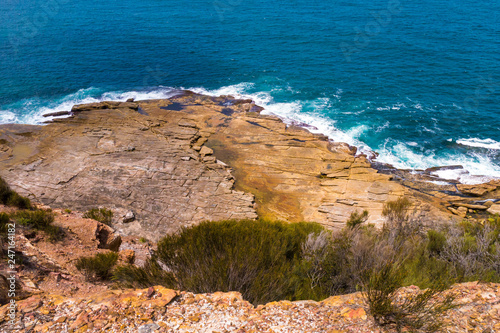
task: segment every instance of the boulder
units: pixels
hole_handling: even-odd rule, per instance
[[[500,214],[500,204],[494,204],[490,206],[487,211],[488,212],[491,214]]]
[[[134,221],[135,219],[135,215],[133,211],[128,211],[124,216],[122,222],[125,223],[129,223]]]
[[[95,234],[97,239],[99,243],[98,248],[104,249],[108,249],[112,251],[118,251],[122,241],[121,236],[115,232],[112,228],[102,223],[98,223],[96,229]]]
[[[457,189],[464,194],[467,195],[478,197],[485,195],[486,193],[494,191],[497,187],[497,186],[490,183],[484,183],[486,184],[471,185],[459,184],[457,185]]]

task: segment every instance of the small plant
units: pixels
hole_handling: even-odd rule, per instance
[[[159,285],[168,286],[175,285],[175,279],[172,273],[165,271],[154,258],[153,260],[148,260],[143,267],[138,267],[134,265],[130,265],[118,266],[113,272],[112,280],[116,281],[119,286],[126,288],[142,288]]]
[[[71,214],[73,212],[69,209],[64,209],[64,212],[68,214]]]
[[[119,255],[115,252],[108,252],[106,253],[99,253],[94,256],[90,257],[82,257],[76,260],[75,267],[80,271],[81,271],[88,281],[105,280],[109,280],[112,276],[111,272],[118,259]]]
[[[368,210],[364,210],[361,214],[357,211],[355,211],[351,214],[349,219],[346,223],[347,227],[353,229],[359,225],[367,221],[369,214]]]
[[[139,242],[142,243],[147,243],[148,241],[146,238],[142,237],[140,239],[139,237]]]
[[[387,219],[389,223],[394,225],[400,227],[408,220],[408,216],[409,212],[408,211],[411,206],[411,202],[405,197],[402,197],[394,201],[390,201],[385,204],[383,208],[382,215]]]
[[[384,234],[386,234],[393,243],[393,246],[397,248],[401,247],[407,239],[417,236],[421,236],[423,226],[424,214],[414,209],[410,209],[412,204],[406,197],[402,197],[394,201],[389,201],[384,205],[382,213],[386,220],[382,229]]]
[[[446,241],[446,236],[445,234],[435,230],[429,230],[427,234],[428,238],[427,248],[432,254],[439,255],[445,247],[447,240]]]
[[[62,228],[57,226],[52,225],[54,218],[54,213],[50,210],[24,210],[14,213],[11,217],[19,224],[31,228],[38,230],[44,231],[48,236],[49,241],[57,241],[61,240],[64,236],[64,232]]]
[[[113,213],[111,210],[105,208],[101,208],[97,209],[98,208],[93,208],[86,212],[83,216],[84,218],[88,218],[93,219],[104,224],[109,225],[111,224]]]
[[[43,230],[50,225],[54,220],[54,214],[49,210],[23,210],[13,214],[12,216],[19,224],[24,225],[39,230]]]
[[[9,206],[14,206],[21,209],[31,209],[31,204],[29,199],[21,196],[17,193],[11,190],[7,183],[0,177],[0,203]]]
[[[444,295],[443,287],[429,288],[414,295],[402,295],[397,291],[402,285],[405,275],[404,270],[397,264],[391,263],[387,263],[377,271],[373,271],[364,287],[364,296],[368,304],[370,312],[379,326],[394,328],[397,332],[420,330],[426,332],[435,332],[441,329],[444,325],[441,319],[445,312],[454,307],[453,303],[454,297],[450,294]]]
[[[8,231],[8,225],[10,221],[9,215],[5,213],[0,213],[0,237],[4,237],[6,238]],[[1,241],[0,243],[1,245]]]

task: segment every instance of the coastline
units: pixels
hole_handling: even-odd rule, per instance
[[[0,125],[0,137],[3,141],[0,154],[1,174],[20,193],[49,206],[85,211],[97,205],[110,206],[120,217],[132,210],[138,219],[133,223],[119,223],[119,231],[124,234],[137,234],[155,239],[159,227],[161,232],[172,232],[183,226],[205,220],[260,217],[294,222],[315,221],[331,228],[341,228],[354,211],[370,210],[369,223],[379,224],[383,221],[382,210],[385,202],[404,196],[411,198],[415,206],[439,220],[455,219],[467,215],[478,218],[487,216],[487,210],[500,199],[500,181],[476,185],[431,183],[435,179],[429,173],[420,175],[409,170],[400,170],[371,162],[349,145],[332,141],[325,135],[311,133],[307,128],[285,123],[277,116],[267,115],[251,100],[225,96],[213,97],[188,91],[181,91],[169,99],[96,103],[74,106],[70,117],[57,118],[45,126]]]
[[[339,141],[329,135],[328,131],[323,128],[323,131],[314,126],[314,123],[309,123],[284,116],[273,112],[273,108],[270,109],[265,97],[256,99],[256,94],[247,94],[243,92],[234,94],[229,88],[227,91],[223,88],[215,90],[214,92],[201,88],[172,88],[164,87],[165,90],[159,94],[155,92],[150,94],[146,93],[138,96],[147,97],[146,99],[138,99],[129,97],[139,92],[124,93],[118,101],[124,102],[133,99],[139,102],[158,99],[157,97],[162,97],[162,99],[166,99],[181,95],[185,92],[190,92],[213,97],[226,96],[237,99],[241,99],[252,100],[257,106],[262,108],[262,114],[267,115],[277,116],[287,125],[301,127],[315,134],[324,135],[328,137],[333,142],[351,147],[349,149],[356,152],[356,156],[364,155],[372,163],[377,166],[376,169],[385,170],[397,170],[399,174],[410,174],[410,178],[420,177],[421,180],[430,182],[439,185],[451,185],[455,184],[478,185],[500,180],[500,177],[491,176],[491,175],[472,174],[463,165],[457,164],[432,166],[427,168],[403,168],[387,162],[379,161],[379,153],[363,143],[357,142],[352,143],[352,140]],[[75,105],[65,104],[69,110],[64,110],[52,111],[41,115],[42,124],[49,123],[56,118],[60,118],[71,115],[70,109]],[[96,103],[115,100],[105,98],[104,100],[100,99],[90,99],[92,103]],[[220,95],[219,92],[229,92],[228,95]],[[470,145],[478,147],[473,141]],[[117,97],[116,95],[111,95],[110,98]]]
[[[419,140],[400,138],[395,132],[394,141],[391,136],[392,131],[396,131],[399,125],[388,121],[382,126],[365,122],[371,116],[359,118],[359,124],[353,123],[347,127],[341,125],[345,116],[351,112],[338,110],[339,113],[332,118],[324,113],[333,103],[340,103],[344,94],[340,89],[330,98],[320,98],[312,100],[303,100],[297,91],[291,90],[285,100],[279,98],[275,100],[274,88],[270,91],[257,91],[253,83],[244,82],[211,90],[203,88],[174,88],[161,86],[146,90],[110,91],[94,88],[81,89],[75,93],[48,100],[28,99],[4,108],[0,122],[4,123],[8,122],[38,124],[45,122],[51,117],[43,117],[42,114],[63,112],[70,110],[75,105],[117,100],[123,102],[131,98],[138,100],[151,100],[168,98],[184,90],[189,90],[214,97],[222,95],[230,95],[240,99],[251,99],[265,109],[262,113],[278,115],[286,124],[302,126],[315,133],[327,135],[334,142],[344,142],[356,148],[359,154],[363,153],[373,162],[387,164],[401,170],[411,170],[419,174],[425,174],[426,170],[433,169],[430,181],[446,183],[481,184],[500,178],[500,170],[497,162],[500,143],[492,139],[480,139],[460,134],[454,138],[444,137],[442,142],[430,147],[425,148],[425,143],[419,144]],[[367,132],[376,135],[381,131],[389,131],[373,142],[365,143]],[[460,164],[464,168],[449,168]],[[278,87],[278,92],[284,89]],[[365,107],[370,108],[369,104]]]

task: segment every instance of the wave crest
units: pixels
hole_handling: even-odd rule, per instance
[[[498,150],[500,150],[500,142],[498,142],[490,138],[486,139],[471,138],[469,139],[460,139],[456,141],[456,143],[462,145],[471,147],[482,148]]]

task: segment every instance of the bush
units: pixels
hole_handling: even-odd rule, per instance
[[[391,243],[395,248],[399,249],[407,240],[409,238],[422,237],[423,223],[424,216],[415,209],[414,210],[410,209],[412,204],[405,196],[393,201],[386,202],[383,208],[382,214],[386,219],[382,229],[384,235]]]
[[[429,230],[427,234],[428,238],[428,241],[427,248],[432,254],[439,255],[442,251],[444,248],[446,244],[446,236],[445,234],[435,230]]]
[[[367,221],[369,214],[370,213],[366,210],[364,210],[361,214],[356,211],[352,213],[351,214],[349,219],[346,223],[347,227],[351,228],[351,229],[356,227]]]
[[[54,220],[54,214],[49,209],[48,211],[42,210],[33,210],[35,211],[27,210],[23,210],[12,214],[12,217],[19,223],[38,230],[43,230],[49,226]]]
[[[0,213],[0,236],[3,238],[7,236],[8,232],[8,225],[10,221],[9,215],[5,213]]]
[[[93,219],[99,222],[103,223],[107,225],[110,225],[112,220],[113,215],[112,211],[105,208],[93,208],[95,209],[91,209],[84,214],[83,217]]]
[[[442,318],[446,311],[454,307],[453,302],[454,298],[451,294],[445,295],[442,288],[437,287],[428,289],[420,292],[415,295],[402,295],[398,289],[403,286],[403,281],[405,277],[404,269],[400,265],[392,263],[387,263],[377,271],[373,271],[364,286],[364,296],[367,302],[371,314],[379,326],[387,326],[394,329],[398,332],[419,330],[426,332],[435,332],[441,329],[443,325]]]
[[[21,196],[15,192],[11,190],[7,183],[0,177],[0,203],[9,206],[13,206],[17,207],[21,209],[29,209],[32,207],[29,199]]]
[[[65,233],[62,227],[51,225],[46,226],[43,230],[48,236],[49,241],[53,242],[62,240],[64,238],[65,234]]]
[[[109,280],[112,276],[111,272],[119,257],[117,253],[113,252],[109,252],[107,253],[99,253],[94,256],[90,257],[82,257],[78,259],[75,264],[76,268],[83,273],[88,281],[105,280]]]
[[[64,236],[64,232],[62,228],[57,226],[52,225],[54,218],[54,213],[50,210],[23,210],[15,213],[11,216],[16,222],[22,225],[38,230],[44,231],[48,236],[49,241],[57,241],[61,240]]]
[[[174,286],[176,283],[175,279],[172,273],[165,271],[156,260],[148,260],[143,267],[139,267],[132,265],[119,266],[114,270],[112,279],[117,282],[117,284],[125,288],[142,288],[159,285],[170,286]]]
[[[167,287],[199,293],[207,293],[219,291],[240,291],[244,298],[255,304],[284,299],[310,298],[316,296],[308,291],[309,281],[301,275],[302,245],[311,233],[319,233],[324,229],[316,223],[294,223],[290,224],[281,222],[255,221],[237,221],[205,222],[193,227],[183,229],[179,234],[167,236],[159,241],[156,253],[147,265],[139,269],[128,267],[119,268],[115,277],[118,282],[148,286],[154,281],[162,281]],[[165,268],[165,272],[159,268]]]

